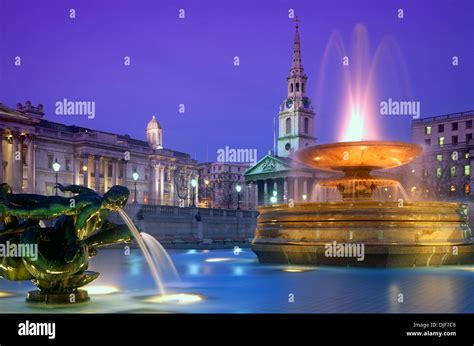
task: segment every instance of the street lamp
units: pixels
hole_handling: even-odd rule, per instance
[[[210,182],[209,179],[205,179],[204,182],[206,186],[206,194],[207,206],[209,209],[210,205],[209,187]]]
[[[273,194],[271,198],[270,197],[270,202],[273,204],[277,203],[277,192],[275,189],[272,194]]]
[[[58,193],[58,173],[60,169],[61,166],[56,158],[53,164],[52,163],[52,168],[55,173],[55,184],[56,182],[55,190],[55,194],[57,197]]]
[[[194,177],[192,180],[191,178],[191,185],[193,189],[192,192],[193,190],[192,197],[192,207],[195,207],[195,189],[197,185],[197,181]]]
[[[235,188],[236,188],[237,194],[237,210],[240,210],[240,195],[242,188],[243,187],[239,184],[237,184]]]
[[[137,181],[139,178],[139,174],[136,170],[132,173],[132,177],[134,181],[134,203],[137,203]]]
[[[302,196],[303,201],[306,201],[307,200],[307,196],[308,195],[304,194]]]

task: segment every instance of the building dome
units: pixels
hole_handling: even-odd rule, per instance
[[[163,148],[162,143],[162,129],[158,121],[157,121],[155,116],[153,114],[152,118],[148,124],[146,132],[146,136],[148,144],[153,148],[156,149],[161,149]]]
[[[148,124],[147,129],[148,130],[158,129],[162,129],[159,123],[156,119],[155,115],[153,115],[152,118]]]

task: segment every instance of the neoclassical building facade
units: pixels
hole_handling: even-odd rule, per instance
[[[198,175],[197,162],[188,154],[164,148],[162,140],[162,129],[155,117],[149,123],[146,132],[147,141],[138,140],[126,135],[121,135],[70,125],[53,122],[44,119],[43,105],[33,106],[29,101],[24,105],[19,103],[15,109],[0,103],[0,128],[1,134],[0,157],[2,158],[0,170],[0,181],[9,183],[15,193],[24,192],[52,195],[56,192],[54,187],[57,179],[58,183],[83,185],[96,190],[102,194],[112,186],[118,184],[127,186],[131,191],[130,201],[134,201],[136,185],[136,202],[145,204],[189,205],[192,193],[187,193],[184,202],[182,193],[179,198],[176,189],[184,190],[182,184],[186,184],[184,191],[191,191],[190,180]],[[57,173],[52,169],[55,162],[59,163],[59,170]]]

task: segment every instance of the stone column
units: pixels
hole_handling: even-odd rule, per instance
[[[83,175],[83,185],[88,188],[90,187],[89,184],[89,176],[90,172],[89,163],[89,158],[88,154],[84,154],[83,161],[81,168]],[[86,167],[86,170],[84,171],[83,167]]]
[[[283,203],[287,203],[289,198],[288,195],[288,182],[286,177],[283,182],[284,185],[283,188],[284,191],[283,192],[284,197],[283,198]]]
[[[298,183],[298,179],[296,176],[294,179],[294,194],[293,198],[295,202],[298,202],[299,200],[299,192]]]
[[[117,164],[117,160],[115,159],[111,159],[112,167],[112,180],[111,184],[112,186],[117,185],[117,168],[118,168]]]
[[[126,160],[122,160],[122,168],[123,174],[122,172],[123,185],[126,186],[127,186],[127,162]]]
[[[263,205],[267,205],[268,203],[268,181],[266,180],[264,180],[264,201]]]
[[[174,177],[172,174],[172,170],[170,166],[168,169],[168,172],[170,180],[170,185],[171,183],[170,190],[170,195],[171,205],[174,205],[175,203],[175,186]]]
[[[79,184],[79,178],[80,168],[80,164],[78,164],[78,161],[75,155],[74,151],[73,150],[72,157],[72,161],[73,177],[73,181],[72,183],[76,185]]]
[[[249,207],[250,193],[250,184],[249,184],[245,182],[244,184],[245,192],[244,196],[245,200],[245,209],[247,209],[248,210],[250,206]]]
[[[33,137],[29,135],[28,142],[27,158],[28,160],[28,189],[27,189],[29,193],[34,193],[35,191],[35,172],[34,168],[35,164],[35,154]]]
[[[108,171],[109,159],[104,157],[103,160],[103,168],[104,190],[104,194],[107,190],[108,192],[109,187],[108,180],[109,176],[108,175]]]
[[[164,167],[160,167],[160,188],[159,186],[160,192],[160,204],[163,204],[164,202],[164,169],[165,171]]]
[[[95,157],[94,155],[95,165],[95,191],[98,193],[100,193],[100,156],[96,155]]]
[[[0,183],[6,182],[5,181],[4,172],[4,168],[3,151],[3,141],[4,129],[0,129]]]
[[[254,181],[252,185],[253,185],[255,201],[255,209],[257,208],[259,200],[258,183],[258,181]]]
[[[157,204],[158,196],[159,183],[158,172],[158,167],[153,161],[150,173],[151,177],[150,178],[151,186],[152,196],[151,200],[153,204]]]
[[[23,169],[24,163],[23,165],[24,157],[24,151],[25,141],[24,143],[25,137],[21,135],[20,135],[18,139],[19,143],[19,150],[18,148],[19,153],[19,157],[18,164],[19,162],[18,173],[18,190],[23,193]]]
[[[19,160],[16,159],[20,157],[20,156],[16,154],[18,152],[19,148],[19,144],[18,137],[16,133],[14,133],[12,139],[12,149],[10,161],[11,165],[11,186],[14,192],[18,193],[19,191],[18,181],[19,165]]]
[[[273,191],[276,191],[277,204],[278,203],[280,202],[280,195],[278,193],[278,187],[277,180],[275,177],[273,185]],[[274,192],[272,192],[272,195],[274,195]]]
[[[307,200],[309,200],[307,185],[307,179],[304,179],[303,184],[303,194],[307,196]]]

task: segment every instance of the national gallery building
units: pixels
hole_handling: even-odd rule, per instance
[[[134,139],[127,135],[121,135],[75,126],[70,126],[45,120],[42,105],[34,106],[29,101],[24,105],[19,103],[15,109],[0,103],[0,125],[1,137],[0,154],[2,166],[0,170],[0,181],[9,183],[15,193],[25,192],[51,195],[56,193],[54,188],[56,181],[62,185],[74,184],[83,185],[98,191],[101,195],[112,186],[118,184],[127,186],[131,192],[130,201],[134,201],[136,185],[136,202],[146,204],[179,205],[184,195],[184,204],[189,205],[192,194],[190,181],[198,175],[197,162],[188,154],[163,148],[162,141],[162,128],[154,116],[149,123],[146,132],[146,141]],[[198,195],[196,189],[194,196]]]

